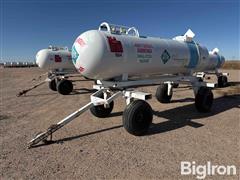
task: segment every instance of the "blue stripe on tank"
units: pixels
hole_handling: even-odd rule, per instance
[[[196,44],[194,43],[186,43],[190,52],[190,60],[188,65],[187,68],[195,68],[197,65],[199,60],[199,56]]]

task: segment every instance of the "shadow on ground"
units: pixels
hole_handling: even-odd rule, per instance
[[[171,100],[171,103],[176,103],[189,102],[193,102],[196,100],[193,98],[185,98],[183,99]]]
[[[18,97],[32,97],[45,96],[49,96],[58,94],[55,92],[48,92],[50,93],[46,93],[34,94],[25,94],[21,96]]]
[[[85,94],[94,93],[98,90],[85,88],[81,88],[79,89],[74,89],[72,93],[68,95],[72,95]]]
[[[95,80],[87,79],[75,79],[70,81],[74,82],[78,82],[79,80],[79,82],[86,81],[93,81]]]
[[[234,82],[228,82],[228,86],[236,86],[240,85],[240,82],[236,81],[232,81]]]
[[[221,97],[214,99],[211,112],[207,113],[200,113],[196,110],[195,105],[196,104],[191,104],[163,111],[152,111],[155,116],[167,119],[169,121],[162,122],[157,124],[153,124],[149,131],[149,135],[161,133],[181,128],[188,125],[189,126],[196,128],[203,126],[203,124],[196,122],[195,122],[191,120],[197,119],[206,118],[223,112],[233,108],[239,108],[240,102],[240,95],[233,95],[229,96]]]
[[[159,111],[153,110],[153,113],[155,116],[167,119],[167,121],[161,122],[156,124],[152,124],[147,135],[152,135],[166,132],[174,130],[181,128],[185,126],[190,126],[195,128],[199,128],[205,125],[191,120],[197,119],[206,118],[223,112],[233,108],[239,108],[240,102],[240,95],[230,95],[232,96],[227,96],[221,97],[214,99],[214,102],[212,107],[212,111],[208,113],[199,113],[195,108],[195,107],[194,103],[171,109],[162,111]],[[69,141],[77,139],[83,137],[101,133],[103,132],[112,130],[124,127],[121,125],[117,125],[119,126],[115,126],[87,133],[74,136],[61,139],[55,141],[51,141],[45,144],[40,144],[33,147],[37,147],[51,144],[55,143],[59,143],[61,144],[65,142],[65,141]],[[121,116],[123,112],[121,112],[111,113],[113,114],[109,117],[117,116]],[[186,101],[193,100],[188,98],[184,100]]]
[[[0,120],[3,120],[11,118],[10,117],[6,115],[0,115]]]
[[[99,130],[86,133],[74,136],[68,137],[62,139],[56,140],[46,141],[45,140],[43,144],[39,144],[32,147],[33,148],[35,148],[48,145],[53,144],[61,144],[65,142],[66,141],[70,141],[81,138],[82,137],[88,136],[100,133],[107,131],[109,131],[115,129],[121,128],[124,126],[120,125],[117,125],[119,126],[114,126],[109,128],[101,129]]]

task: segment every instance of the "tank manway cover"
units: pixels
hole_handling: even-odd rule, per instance
[[[164,50],[164,51],[161,56],[161,58],[164,64],[168,63],[167,62],[170,58],[170,56],[167,50]]]

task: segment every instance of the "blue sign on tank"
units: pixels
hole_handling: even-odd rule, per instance
[[[186,43],[190,52],[190,60],[188,65],[187,68],[195,68],[197,65],[199,60],[199,56],[197,48],[197,45],[194,43]]]

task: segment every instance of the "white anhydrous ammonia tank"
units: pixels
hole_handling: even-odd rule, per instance
[[[67,48],[64,48],[52,47],[51,46],[47,49],[43,49],[39,51],[38,52],[36,55],[36,63],[39,67],[47,70],[64,69],[73,69],[75,68],[72,62],[71,53]]]
[[[125,74],[129,76],[136,75],[167,74],[171,74],[186,73],[202,71],[214,70],[217,68],[221,67],[224,62],[224,57],[217,54],[219,53],[213,52],[209,53],[206,47],[194,42],[191,37],[183,36],[184,40],[160,39],[162,38],[145,37],[139,36],[138,31],[134,28],[128,28],[114,25],[110,25],[106,23],[102,23],[99,28],[99,30],[92,30],[85,32],[78,37],[74,43],[72,49],[72,59],[75,66],[83,76],[95,79],[108,79],[120,76]]]

